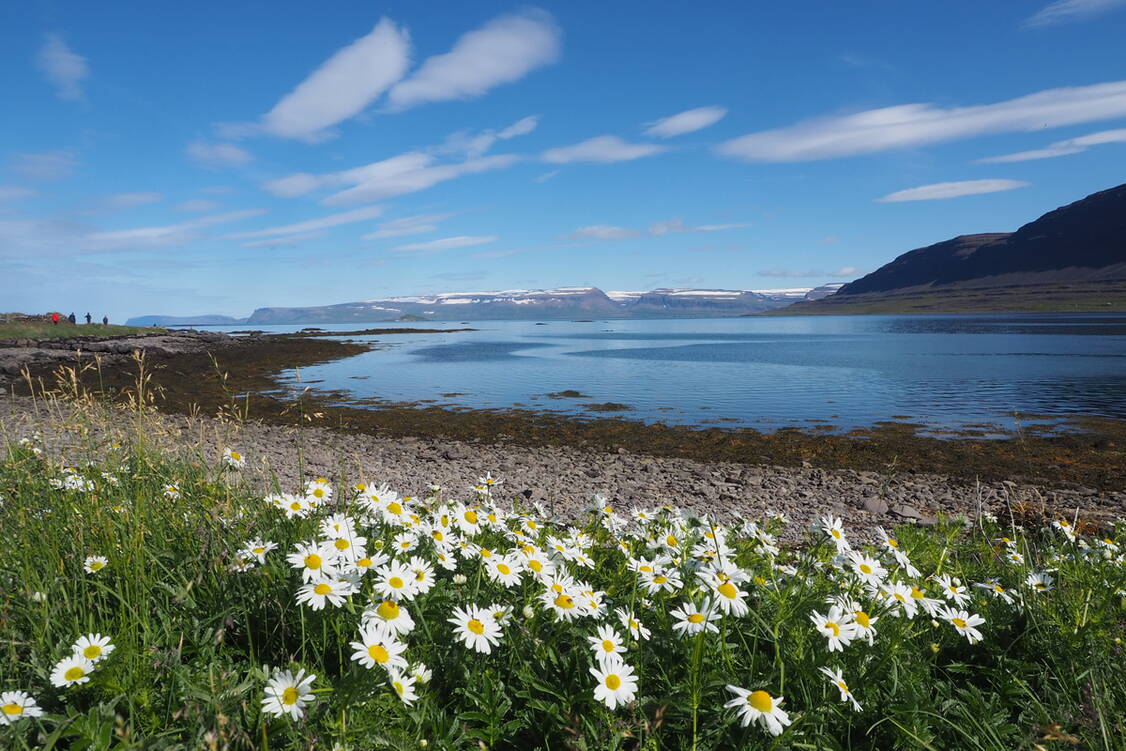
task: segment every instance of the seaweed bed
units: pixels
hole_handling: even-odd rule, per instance
[[[274,335],[247,339],[241,346],[225,348],[214,356],[206,353],[179,354],[148,362],[160,409],[170,412],[214,414],[235,406],[252,418],[276,425],[314,424],[342,431],[392,437],[438,438],[531,446],[559,445],[712,461],[861,470],[938,473],[967,480],[1017,480],[1049,486],[1119,490],[1126,486],[1126,421],[1077,416],[1063,428],[1031,425],[1003,440],[982,439],[983,431],[970,429],[938,437],[919,434],[920,425],[890,421],[836,435],[785,427],[768,433],[746,428],[688,427],[644,423],[609,417],[579,418],[524,409],[496,410],[459,410],[419,404],[380,405],[376,408],[338,405],[348,399],[345,393],[310,389],[286,395],[275,378],[278,373],[367,352],[371,345],[290,335]],[[135,367],[86,368],[78,377],[88,387],[116,397],[135,385]],[[33,371],[33,381],[51,386],[51,368]],[[29,384],[16,382],[12,388],[26,394]]]

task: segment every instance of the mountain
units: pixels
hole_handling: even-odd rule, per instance
[[[904,253],[879,269],[820,299],[799,302],[785,309],[785,313],[970,312],[1036,310],[1126,310],[1126,185],[1120,185],[1054,210],[1012,232],[965,235]]]
[[[147,315],[127,319],[126,326],[180,326],[203,325],[237,325],[246,323],[247,318],[235,318],[223,315],[174,316],[160,315]]]
[[[595,287],[566,287],[556,289],[445,293],[426,296],[397,297],[316,307],[271,307],[256,309],[246,322],[252,324],[338,323],[384,321],[407,316],[436,321],[486,320],[521,320],[593,318],[634,318],[736,316],[765,311],[785,305],[805,295],[809,289],[748,291],[742,290],[664,289],[633,292],[619,291],[605,292]]]

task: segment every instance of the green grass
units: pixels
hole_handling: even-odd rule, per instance
[[[303,579],[285,558],[300,542],[317,538],[328,508],[292,520],[263,497],[283,488],[249,483],[223,464],[162,452],[143,419],[120,447],[92,438],[90,411],[72,414],[74,471],[60,470],[60,459],[13,435],[0,465],[0,691],[28,691],[45,715],[0,728],[0,748],[136,749],[259,748],[302,749],[503,749],[947,749],[1126,748],[1126,673],[1123,669],[1124,558],[1096,539],[1126,544],[1126,526],[1070,541],[1055,529],[1020,529],[1001,520],[968,525],[959,520],[898,530],[900,547],[921,572],[910,576],[886,554],[854,538],[853,546],[882,556],[892,579],[919,585],[930,598],[943,599],[934,575],[956,576],[969,590],[968,612],[983,616],[982,641],[973,645],[942,618],[897,616],[891,601],[867,590],[834,563],[835,548],[828,534],[811,532],[802,546],[770,551],[741,524],[728,525],[729,560],[746,574],[747,615],[720,617],[717,632],[683,638],[673,630],[672,609],[713,589],[693,576],[692,546],[708,543],[709,524],[658,508],[647,525],[612,534],[606,513],[595,511],[569,531],[528,509],[510,513],[504,484],[490,497],[459,488],[435,492],[418,482],[427,495],[404,502],[425,524],[459,512],[458,501],[477,503],[483,521],[496,505],[498,523],[471,539],[496,555],[584,530],[591,567],[560,561],[559,566],[603,596],[602,617],[560,621],[539,601],[545,586],[528,573],[511,589],[490,580],[480,553],[468,552],[453,573],[437,566],[432,590],[403,603],[415,621],[404,656],[433,671],[412,707],[401,702],[381,669],[367,670],[350,659],[363,608],[380,602],[371,572],[343,606],[313,610],[294,601]],[[595,699],[588,639],[605,622],[625,638],[625,660],[640,676],[636,700],[612,711]],[[827,612],[826,597],[847,595],[878,619],[873,645],[858,640],[833,653],[808,616]],[[454,609],[472,604],[510,606],[500,644],[485,656],[464,647],[447,621]],[[261,712],[267,676],[278,667],[314,673],[314,699],[296,721]],[[48,676],[76,638],[91,632],[110,636],[116,648],[83,685],[55,688]],[[781,696],[792,723],[777,739],[755,725],[744,729],[729,708],[728,684]],[[671,555],[684,585],[647,598],[620,540],[640,559]],[[401,528],[383,521],[358,523],[369,553],[391,550]],[[235,572],[239,550],[253,537],[278,543],[262,565]],[[363,507],[344,476],[335,479],[336,510],[362,520]],[[855,713],[817,668],[839,667],[863,709]],[[630,608],[653,635],[646,641],[633,641],[612,613],[615,607]],[[1013,595],[1013,605],[970,585],[994,577]],[[1038,593],[1024,584],[1030,572],[1051,569],[1055,586]],[[437,547],[423,526],[416,555],[433,563]],[[82,569],[86,555],[105,555],[109,566],[93,575]],[[1005,536],[1026,561],[1009,564]],[[777,533],[783,521],[767,518],[760,527]],[[512,533],[531,517],[538,530]],[[675,549],[661,546],[670,531],[678,537]],[[85,491],[52,487],[70,476],[69,482]],[[615,510],[618,521],[628,521],[630,509]]]
[[[0,323],[0,339],[57,339],[87,337],[103,337],[163,333],[168,330],[157,327],[139,327],[97,323],[73,325],[68,322],[62,321],[56,325],[49,322],[43,323]]]

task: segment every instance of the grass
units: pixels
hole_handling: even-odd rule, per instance
[[[0,728],[0,746],[12,749],[420,749],[766,749],[961,749],[1126,748],[1126,671],[1122,671],[1126,588],[1125,525],[1066,535],[1054,527],[1021,527],[1018,516],[897,529],[898,546],[917,574],[882,541],[850,543],[888,567],[884,586],[865,588],[828,528],[811,532],[800,548],[779,548],[773,538],[784,520],[728,520],[721,526],[665,508],[649,510],[646,521],[599,502],[587,517],[568,524],[533,508],[511,508],[502,484],[434,490],[420,481],[414,499],[355,481],[379,478],[333,477],[330,503],[321,484],[253,483],[221,459],[163,448],[160,421],[138,406],[146,401],[140,389],[132,411],[90,402],[48,403],[72,430],[65,457],[30,436],[9,435],[0,471],[0,584],[0,691],[28,691],[45,713]],[[303,542],[318,541],[326,560],[341,554],[337,536],[375,558],[388,551],[409,567],[429,567],[433,588],[401,601],[416,625],[402,637],[410,667],[398,680],[419,697],[405,703],[381,667],[364,668],[351,657],[361,621],[383,601],[378,573],[356,568],[357,593],[319,610],[295,602],[304,579],[286,558]],[[614,710],[596,699],[590,638],[601,624],[613,627],[638,678],[636,695]],[[723,596],[723,577],[694,575],[718,555],[749,609],[716,619],[716,631],[684,637],[674,629],[676,607]],[[916,585],[930,604],[952,605],[939,577],[952,576],[965,586],[966,611],[984,618],[976,644],[961,635],[943,609],[910,615],[885,591],[893,580]],[[859,638],[834,653],[809,616],[828,613],[827,598],[851,600],[876,621],[872,645]],[[115,648],[82,685],[52,686],[51,671],[84,633],[109,635]],[[744,728],[731,708],[729,684],[783,698],[790,725],[776,738],[757,725]],[[262,711],[267,682],[280,669],[312,673],[312,698],[290,718]],[[465,647],[448,621],[457,607],[483,607],[482,624],[498,617],[502,636],[488,655]],[[530,570],[527,544],[572,578],[546,599],[568,594],[583,615],[563,621],[545,601],[546,579]],[[855,712],[820,671],[821,666],[839,668],[862,709]],[[524,573],[510,588],[489,572],[500,557]],[[637,641],[614,612],[626,609],[652,633]],[[356,522],[355,534],[325,532],[332,513]],[[277,543],[258,563],[246,546],[251,539]],[[1044,592],[1029,585],[1029,575],[1046,570],[1053,580]],[[90,555],[106,556],[108,567],[89,574],[83,564]],[[995,579],[1012,602],[974,585]],[[661,590],[648,565],[679,582]],[[839,620],[847,634],[855,617],[850,606]],[[415,550],[399,554],[404,535],[414,538]],[[443,568],[439,553],[456,562],[456,571]]]
[[[0,339],[32,339],[36,340],[93,337],[106,337],[166,333],[167,329],[156,327],[139,327],[96,323],[75,325],[62,320],[57,326],[49,322],[41,323],[30,322],[14,323],[0,323]]]

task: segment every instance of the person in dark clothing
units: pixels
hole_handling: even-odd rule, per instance
[[[108,325],[108,316],[104,315],[102,321],[103,325]]]
[[[74,313],[72,312],[68,317],[68,321],[72,324],[76,324],[76,317]]]
[[[91,324],[92,318],[91,314],[88,311],[85,317],[87,325]]]

